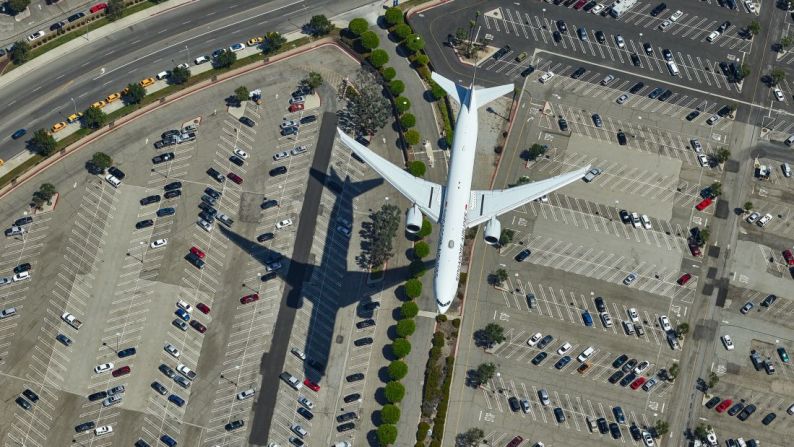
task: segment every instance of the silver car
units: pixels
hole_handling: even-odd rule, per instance
[[[619,96],[616,101],[618,105],[619,104],[624,104],[629,98],[630,97],[626,94],[622,94],[624,95]]]
[[[627,285],[631,285],[637,278],[637,274],[633,272],[632,272],[627,275],[627,277],[623,280],[623,284],[629,286]]]

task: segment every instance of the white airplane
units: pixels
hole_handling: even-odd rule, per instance
[[[478,125],[477,109],[514,90],[513,84],[475,90],[473,85],[469,88],[458,85],[437,73],[432,73],[432,79],[440,85],[452,99],[461,105],[454,133],[447,185],[443,186],[414,176],[371,151],[338,129],[338,133],[342,142],[395,188],[413,203],[406,216],[406,231],[416,233],[421,229],[423,213],[431,220],[440,224],[439,242],[437,251],[434,281],[434,293],[439,313],[445,313],[450,306],[456,293],[458,282],[466,229],[487,222],[484,234],[486,243],[493,245],[499,241],[501,225],[497,217],[533,200],[565,186],[583,177],[590,166],[552,178],[502,190],[471,190],[472,176],[475,160]]]

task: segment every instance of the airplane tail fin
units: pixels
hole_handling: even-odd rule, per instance
[[[448,79],[436,72],[431,73],[431,77],[448,95],[452,99],[459,104],[463,104],[467,97],[469,92],[469,89],[459,85]]]
[[[506,84],[504,85],[482,89],[478,89],[474,90],[474,98],[476,106],[479,108],[502,96],[506,95],[514,90],[514,84]]]

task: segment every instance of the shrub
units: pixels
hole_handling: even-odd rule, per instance
[[[397,359],[401,359],[407,356],[411,351],[411,345],[409,341],[404,338],[397,338],[391,345],[391,349],[392,353]]]
[[[389,60],[389,56],[384,50],[380,49],[376,49],[370,54],[369,59],[370,63],[375,67],[378,68],[386,64]]]
[[[407,144],[412,145],[416,145],[420,143],[421,137],[419,133],[417,131],[412,129],[405,132],[404,135]]]
[[[422,226],[420,230],[417,234],[418,237],[423,238],[424,238],[428,236],[432,233],[432,224],[428,219],[424,218],[423,219]]]
[[[436,321],[440,323],[446,322],[447,320],[447,316],[444,314],[438,314],[436,317]]]
[[[417,65],[422,66],[426,66],[429,62],[429,58],[426,54],[422,53],[419,53],[414,59],[414,61]]]
[[[386,10],[384,14],[384,18],[389,25],[392,26],[399,24],[404,23],[404,17],[403,13],[401,9],[397,7],[393,7]]]
[[[420,278],[425,274],[426,270],[425,266],[423,262],[419,260],[413,260],[409,265],[409,272],[413,278]]]
[[[400,380],[406,376],[408,371],[408,367],[406,363],[400,360],[395,360],[390,363],[388,367],[388,371],[389,377],[393,380]]]
[[[410,26],[404,23],[399,23],[394,29],[394,34],[398,37],[399,41],[402,41],[413,32]]]
[[[458,329],[459,328],[461,324],[461,320],[459,318],[455,318],[457,319],[452,320],[451,324],[452,324],[454,328]]]
[[[399,113],[403,113],[410,109],[411,104],[409,100],[404,97],[400,96],[396,98],[395,99],[395,105]]]
[[[175,67],[171,72],[170,78],[171,82],[178,85],[187,82],[191,75],[191,73],[188,68],[180,67]]]
[[[405,85],[403,81],[399,80],[392,80],[389,84],[389,90],[393,96],[397,96],[404,92],[405,88]]]
[[[426,81],[432,80],[431,77],[431,72],[429,68],[425,65],[423,65],[416,68],[417,73],[421,76],[420,77]]]
[[[422,283],[417,279],[412,278],[405,282],[405,292],[408,297],[412,299],[416,298],[420,296],[422,292]]]
[[[376,431],[376,435],[378,440],[379,445],[386,446],[392,444],[396,441],[397,437],[397,428],[393,425],[389,424],[385,424],[379,426]]]
[[[385,385],[384,390],[384,395],[390,403],[395,403],[400,402],[404,398],[405,390],[404,386],[400,382],[394,381],[390,381]]]
[[[435,82],[431,80],[429,83],[430,83],[431,91],[430,89],[432,96],[433,94],[434,99],[438,100],[444,98],[447,94],[445,90],[439,85]]]
[[[356,36],[359,36],[363,33],[368,30],[369,26],[368,22],[363,18],[354,18],[349,22],[348,29],[350,32]]]
[[[400,419],[401,413],[399,407],[393,404],[385,404],[381,410],[380,415],[380,419],[382,423],[387,424],[396,424]]]
[[[409,301],[402,304],[400,310],[400,314],[402,318],[414,318],[418,313],[419,309],[417,304],[413,301]]]
[[[430,249],[429,244],[423,241],[419,241],[421,242],[417,242],[414,246],[414,253],[417,257],[422,258],[423,258],[429,255],[430,251]]]
[[[377,35],[372,31],[365,31],[360,38],[360,42],[363,47],[368,50],[373,50],[379,46],[379,39]]]
[[[404,113],[400,118],[400,123],[403,128],[407,130],[415,126],[416,124],[416,117],[412,114],[408,113]],[[414,174],[416,176],[420,176],[422,175],[418,175]]]
[[[419,160],[414,160],[409,166],[409,172],[416,177],[421,177],[425,174],[426,170],[426,166],[423,162]],[[426,254],[418,257],[422,258],[428,255]],[[429,255],[429,248],[428,253]]]
[[[414,333],[416,329],[416,325],[414,319],[404,319],[397,322],[396,328],[396,332],[398,336],[404,338],[408,337]]]
[[[396,75],[396,70],[392,67],[387,67],[383,69],[381,74],[385,81],[391,81]]]
[[[408,50],[412,52],[416,52],[424,48],[425,44],[424,39],[420,35],[416,34],[408,35],[403,43]]]

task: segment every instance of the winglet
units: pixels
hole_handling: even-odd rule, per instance
[[[463,101],[465,101],[469,91],[470,90],[457,84],[436,72],[433,72],[430,77],[448,94],[450,98],[454,100],[459,104],[463,104]]]

